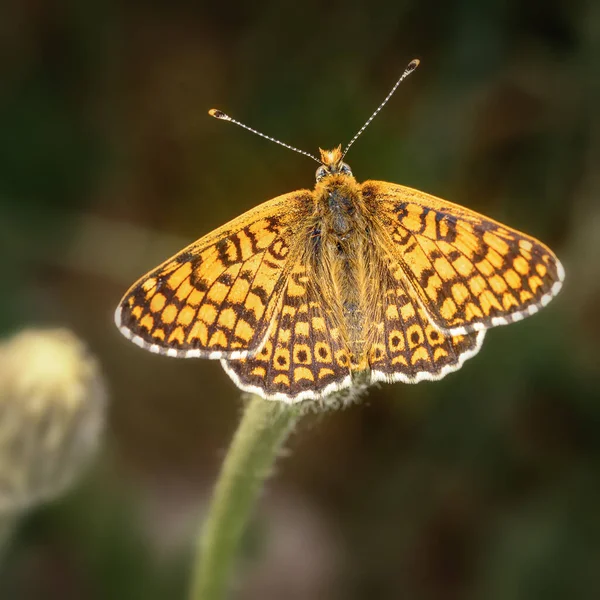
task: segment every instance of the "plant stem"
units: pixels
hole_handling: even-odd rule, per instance
[[[190,600],[223,600],[228,590],[239,544],[265,479],[270,473],[279,450],[301,414],[300,407],[267,400],[253,395],[246,405],[242,419],[235,434],[222,467],[214,492],[210,507],[199,540],[199,547],[194,567]]]

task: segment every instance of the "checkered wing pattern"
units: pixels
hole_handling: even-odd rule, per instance
[[[486,331],[466,334],[451,335],[441,331],[433,325],[429,317],[409,287],[398,281],[389,272],[382,282],[383,297],[380,310],[374,327],[376,331],[375,340],[368,353],[368,360],[371,372],[371,381],[415,383],[440,379],[447,374],[460,368],[465,360],[473,356],[479,351]]]
[[[367,181],[361,185],[364,200],[378,227],[378,241],[397,263],[392,272],[396,282],[409,281],[417,294],[420,302],[437,328],[451,335],[461,335],[520,320],[544,307],[560,290],[564,276],[563,267],[550,249],[537,240],[467,209],[411,188],[383,182]]]
[[[266,336],[269,324],[287,280],[299,242],[294,226],[305,218],[313,203],[312,191],[301,190],[280,196],[253,209],[197,241],[149,273],[130,288],[117,308],[115,319],[122,333],[140,346],[155,352],[177,357],[240,358],[259,346]]]
[[[301,260],[293,267],[275,313],[272,318],[268,336],[259,351],[242,359],[235,360],[223,359],[222,364],[226,371],[240,388],[267,398],[289,402],[323,397],[335,391],[351,385],[350,358],[343,329],[338,324],[339,307],[328,305],[327,294],[323,294],[318,282],[311,275],[310,259]]]

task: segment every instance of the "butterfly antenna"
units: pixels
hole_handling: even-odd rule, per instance
[[[418,59],[413,59],[407,66],[402,74],[386,97],[352,139],[346,147],[343,153],[342,158],[346,155],[349,149],[358,138],[369,125],[375,117],[377,115],[390,99],[402,81],[419,66],[420,62]]]
[[[228,121],[245,129],[259,136],[282,146],[286,148],[308,157],[320,164],[322,164],[320,160],[313,155],[307,152],[287,144],[247,126],[244,124],[236,120],[219,110],[215,109],[211,109],[208,111],[210,116],[221,120]]]

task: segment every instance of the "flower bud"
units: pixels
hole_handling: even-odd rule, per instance
[[[17,514],[36,504],[60,495],[81,474],[98,447],[103,428],[106,399],[105,387],[95,359],[89,354],[81,341],[69,329],[51,330],[25,330],[0,345],[0,514]]]

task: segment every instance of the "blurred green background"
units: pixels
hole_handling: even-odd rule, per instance
[[[311,152],[347,142],[383,98],[411,58],[423,61],[347,157],[357,180],[378,179],[412,186],[463,204],[543,240],[559,255],[568,273],[563,291],[543,312],[524,322],[490,331],[480,354],[442,382],[374,387],[359,406],[304,421],[269,484],[247,539],[235,587],[235,599],[581,600],[600,598],[600,3],[591,1],[433,0],[220,3],[192,1],[8,0],[0,6],[0,333],[5,337],[27,326],[62,326],[74,329],[101,363],[110,393],[108,428],[96,465],[69,495],[27,515],[0,565],[1,600],[144,600],[184,598],[197,525],[204,513],[219,466],[240,415],[240,394],[216,361],[176,361],[146,353],[125,340],[113,325],[113,311],[124,292],[139,276],[188,243],[267,198],[315,183],[313,162],[206,116],[213,106],[262,131]]]

